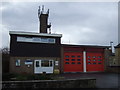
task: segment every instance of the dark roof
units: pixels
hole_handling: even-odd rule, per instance
[[[114,47],[116,48],[120,48],[120,43],[116,46]]]
[[[104,46],[92,45],[80,45],[68,44],[61,44],[64,48],[64,46],[77,47],[86,47],[99,48],[109,48],[111,46]]]

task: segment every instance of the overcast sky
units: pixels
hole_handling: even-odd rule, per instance
[[[87,45],[110,45],[110,41],[113,41],[115,46],[116,45],[118,44],[118,3],[116,2],[74,2],[76,3],[70,2],[47,2],[43,3],[39,2],[5,2],[7,3],[2,3],[2,5],[0,8],[0,9],[2,13],[2,23],[0,23],[0,27],[2,27],[2,30],[0,30],[0,35],[2,35],[2,45],[0,43],[0,47],[2,47],[9,46],[10,39],[9,35],[9,31],[14,31],[33,32],[39,32],[39,27],[38,10],[38,6],[44,5],[45,6],[45,10],[46,12],[49,7],[50,11],[49,20],[52,24],[52,33],[62,34],[63,35],[61,43],[68,44]]]

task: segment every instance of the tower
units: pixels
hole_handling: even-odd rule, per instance
[[[38,13],[38,16],[40,24],[39,27],[39,33],[48,33],[47,30],[49,27],[49,33],[51,33],[51,22],[48,26],[48,20],[49,12],[49,8],[45,14],[44,11],[44,6],[42,6],[42,12],[39,5]]]

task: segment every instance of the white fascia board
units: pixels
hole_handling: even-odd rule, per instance
[[[27,32],[23,32],[13,31],[9,31],[9,35],[10,34],[22,35],[26,35],[37,36],[44,36],[57,37],[62,37],[62,34],[53,34],[43,33],[39,33]]]

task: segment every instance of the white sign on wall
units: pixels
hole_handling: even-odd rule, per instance
[[[25,65],[33,64],[34,63],[30,60],[26,60],[25,63]]]
[[[55,64],[57,67],[59,62],[57,60],[56,62],[55,60]]]
[[[17,38],[17,42],[29,42],[42,43],[55,43],[55,38],[48,38],[36,37],[26,37],[18,36]]]

